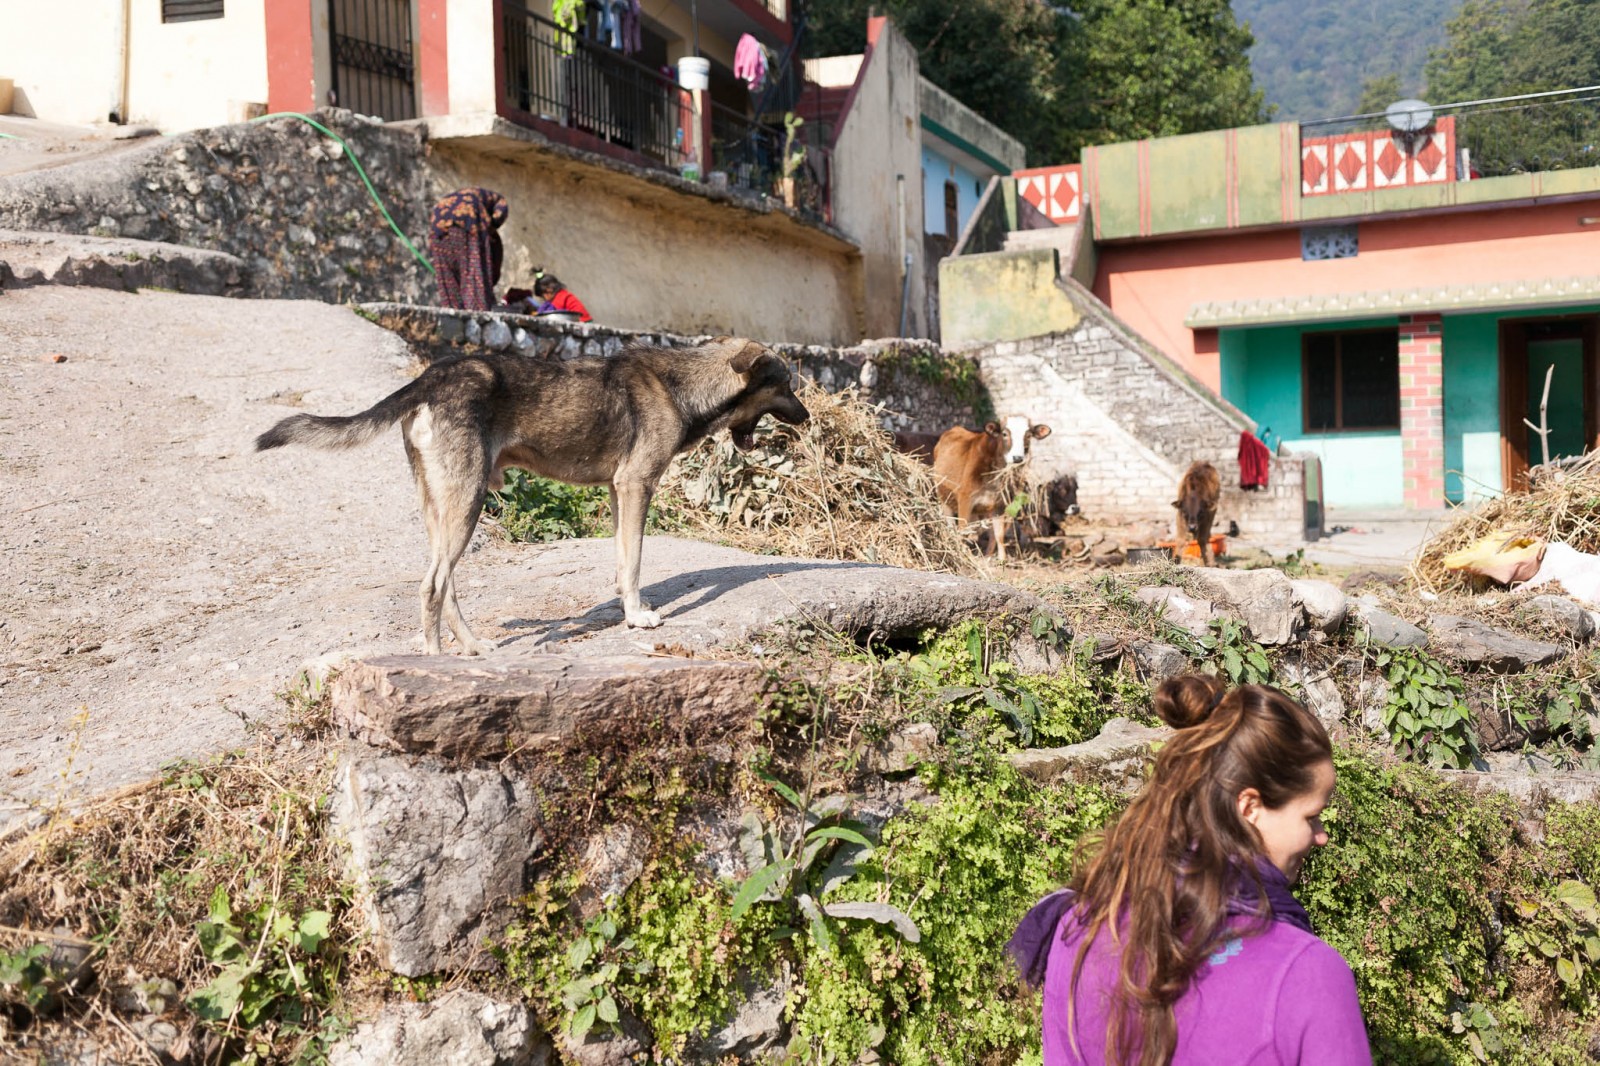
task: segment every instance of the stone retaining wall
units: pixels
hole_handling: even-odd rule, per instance
[[[857,388],[864,399],[883,406],[885,429],[937,433],[957,424],[974,425],[987,407],[987,396],[981,392],[968,397],[938,372],[942,361],[953,368],[967,357],[944,353],[934,341],[886,338],[839,349],[814,345],[774,344],[770,346],[828,392]],[[535,357],[569,359],[585,355],[612,355],[633,340],[668,348],[685,347],[706,341],[708,337],[628,330],[595,323],[561,323],[538,317],[500,312],[473,312],[397,303],[362,304],[361,312],[385,321],[407,320],[432,336],[442,352],[458,344],[480,345],[493,350],[514,350]]]
[[[431,299],[433,279],[390,229],[340,145],[296,118],[281,118],[264,122],[224,126],[156,139],[123,154],[0,179],[0,228],[119,237],[204,248],[236,255],[247,266],[246,296],[330,300]],[[424,253],[430,199],[421,137],[416,131],[379,125],[341,110],[327,110],[313,116],[347,141],[402,231]]]

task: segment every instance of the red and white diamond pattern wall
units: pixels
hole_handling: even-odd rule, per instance
[[[1075,164],[1062,166],[1014,171],[1019,195],[1057,224],[1077,222],[1081,214],[1082,196],[1082,181],[1081,166]]]
[[[1302,195],[1308,196],[1457,181],[1454,118],[1448,116],[1441,119],[1409,150],[1386,131],[1364,132],[1302,140]]]

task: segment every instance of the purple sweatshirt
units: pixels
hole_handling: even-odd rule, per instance
[[[1230,939],[1199,968],[1195,981],[1175,1005],[1179,1038],[1172,1066],[1310,1066],[1370,1066],[1371,1058],[1352,972],[1337,951],[1311,934],[1284,921],[1273,921],[1264,933]],[[1078,1052],[1074,1052],[1067,1028],[1069,983],[1083,935],[1069,913],[1062,921],[1071,931],[1066,938],[1053,937],[1043,992],[1043,1046],[1045,1066],[1101,1066],[1105,1061],[1105,1038],[1109,1009],[1108,994],[1117,979],[1118,958],[1104,930],[1096,939],[1085,960],[1077,991],[1074,1021]]]

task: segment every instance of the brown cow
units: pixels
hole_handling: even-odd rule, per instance
[[[1194,461],[1180,481],[1177,500],[1172,503],[1177,510],[1176,531],[1178,543],[1174,555],[1176,560],[1181,561],[1184,549],[1191,538],[1198,541],[1203,565],[1209,566],[1214,564],[1210,541],[1212,525],[1215,519],[1220,496],[1220,480],[1217,470],[1208,462]]]
[[[1032,441],[1050,435],[1050,427],[1043,425],[1030,425],[1026,418],[1010,418],[1005,425],[990,421],[981,432],[955,427],[942,434],[933,450],[935,481],[940,500],[947,514],[957,517],[962,524],[987,518],[991,521],[998,559],[1006,561],[1002,509],[1005,505],[1000,479],[1009,467],[1023,463],[1031,454]]]

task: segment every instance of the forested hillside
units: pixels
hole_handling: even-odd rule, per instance
[[[1233,0],[1234,13],[1241,22],[1248,22],[1256,42],[1249,54],[1257,87],[1264,90],[1268,105],[1277,105],[1278,120],[1305,120],[1346,115],[1361,111],[1364,82],[1397,74],[1401,96],[1419,95],[1424,90],[1423,69],[1430,51],[1446,42],[1445,26],[1461,5],[1461,0],[1339,0]]]

